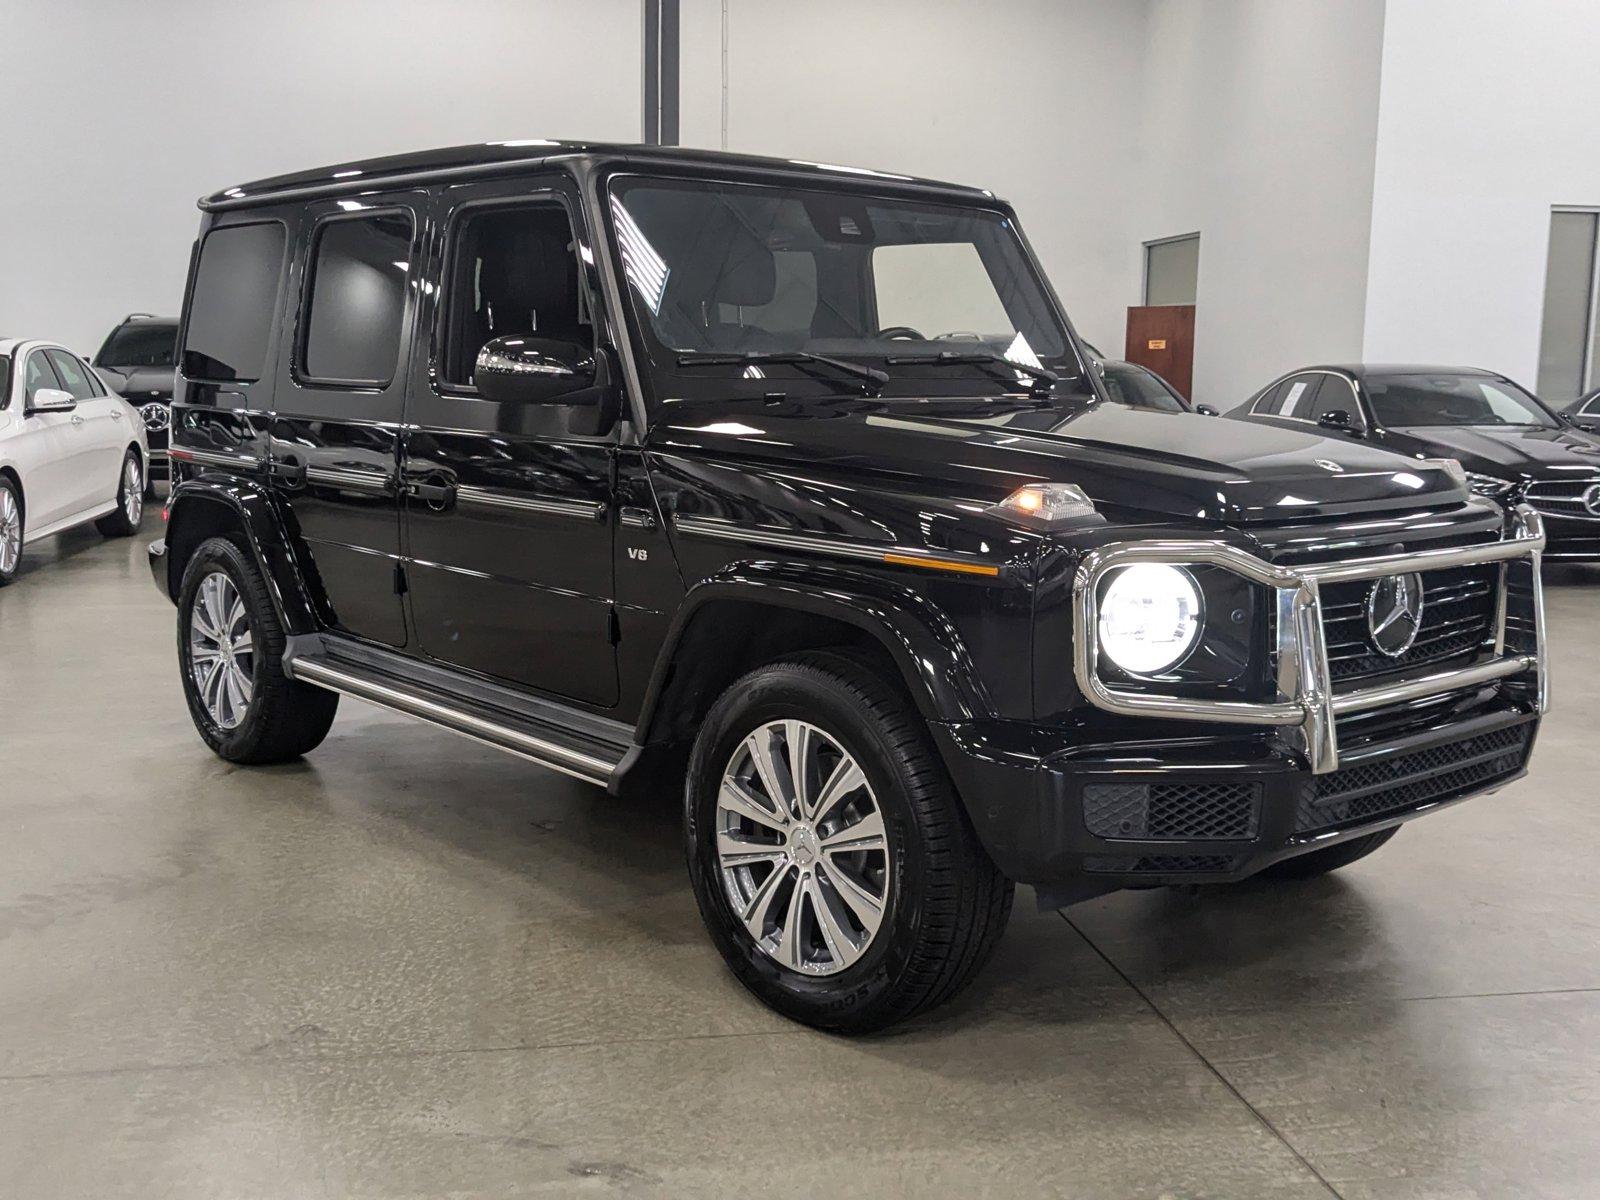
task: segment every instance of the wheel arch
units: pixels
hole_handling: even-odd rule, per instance
[[[312,632],[318,627],[316,608],[272,498],[261,487],[237,479],[217,480],[202,478],[179,483],[168,501],[166,592],[175,602],[190,558],[203,542],[214,536],[229,537],[251,554],[261,571],[279,619],[289,634]]]
[[[22,481],[20,471],[10,464],[0,464],[0,476],[11,481],[15,488],[22,516],[25,523],[27,514],[27,503],[26,490]]]

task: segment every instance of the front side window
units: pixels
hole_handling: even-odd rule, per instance
[[[412,236],[412,220],[406,213],[379,213],[374,215],[330,220],[316,232],[302,322],[301,374],[308,380],[349,385],[386,386],[394,376],[401,341]]]
[[[1367,378],[1366,385],[1375,418],[1380,425],[1395,427],[1438,426],[1512,426],[1556,428],[1559,424],[1533,397],[1507,380],[1478,376],[1434,375],[1394,375]]]
[[[40,390],[45,389],[65,390],[61,382],[44,351],[34,351],[28,357],[24,373],[25,403],[31,404]]]
[[[446,310],[440,372],[443,383],[470,388],[478,353],[489,340],[509,336],[529,336],[593,347],[592,322],[580,282],[571,219],[559,202],[549,201],[530,205],[465,210],[455,224],[445,302]]]
[[[218,382],[248,382],[261,378],[273,317],[277,306],[286,239],[284,226],[276,221],[214,228],[204,238],[189,304],[188,324],[183,357],[183,372],[189,379]]]
[[[608,206],[633,316],[659,400],[780,391],[817,395],[853,390],[851,375],[816,362],[816,355],[888,373],[883,395],[988,395],[1018,388],[1006,361],[1053,371],[1085,391],[1078,359],[1008,217],[1000,213],[930,201],[883,198],[789,186],[634,179],[616,183]]]
[[[64,352],[52,350],[46,353],[64,387],[76,400],[86,400],[94,398],[96,393],[87,371],[75,357]]]
[[[172,324],[139,323],[120,326],[106,340],[95,360],[98,365],[116,368],[151,367],[172,367],[175,362],[177,327]]]

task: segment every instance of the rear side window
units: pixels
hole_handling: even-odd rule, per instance
[[[205,236],[189,304],[189,321],[184,345],[183,372],[190,379],[221,382],[255,381],[261,377],[274,313],[277,306],[286,238],[284,225],[271,222],[215,228]]]
[[[400,212],[331,220],[319,228],[314,245],[301,325],[303,340],[300,363],[302,375],[309,380],[348,385],[385,386],[393,379],[401,340],[412,231],[411,216]]]
[[[10,397],[11,359],[9,355],[0,355],[0,412],[9,407]]]
[[[94,398],[96,393],[87,371],[77,359],[67,353],[52,350],[46,353],[64,387],[75,399],[86,400]]]

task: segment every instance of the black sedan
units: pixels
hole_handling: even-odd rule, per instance
[[[1204,415],[1217,415],[1216,410],[1204,405],[1194,406],[1161,376],[1145,367],[1127,361],[1096,359],[1097,365],[1108,392],[1113,399],[1131,407],[1170,412],[1198,412]]]
[[[1227,416],[1299,428],[1309,425],[1340,432],[1413,457],[1457,459],[1466,470],[1471,491],[1503,501],[1525,500],[1545,516],[1549,541],[1546,558],[1600,560],[1600,438],[1585,432],[1505,376],[1471,368],[1401,365],[1342,364],[1304,368],[1275,380]]]
[[[1563,410],[1563,414],[1573,425],[1590,433],[1600,434],[1600,389],[1596,389],[1581,397]]]

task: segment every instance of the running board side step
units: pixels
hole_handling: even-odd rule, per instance
[[[473,712],[406,688],[401,681],[376,676],[342,661],[336,664],[321,656],[291,655],[285,657],[284,669],[292,678],[428,722],[591,784],[607,787],[625,752],[598,745],[581,750],[480,712]]]

